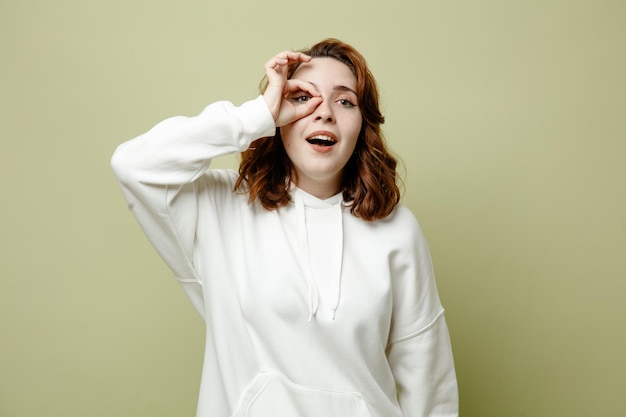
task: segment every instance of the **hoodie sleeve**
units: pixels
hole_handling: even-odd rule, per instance
[[[227,154],[244,151],[253,140],[275,134],[274,120],[263,98],[259,97],[238,107],[228,102],[217,102],[208,106],[196,117],[175,117],[164,120],[147,132],[119,146],[114,153],[111,164],[128,205],[142,229],[157,251],[176,275],[196,309],[203,315],[203,304],[201,282],[193,267],[192,256],[197,218],[197,200],[201,182],[214,186],[216,194],[231,192],[226,186],[225,173],[217,173],[209,178],[204,178],[212,159]]]
[[[394,287],[393,292],[394,301],[392,325],[387,352],[389,364],[396,382],[399,403],[405,417],[458,417],[458,391],[450,340],[443,309],[440,302],[436,286],[431,258],[427,243],[414,217],[411,214],[412,231],[404,236],[411,236],[411,242],[405,242],[404,250],[400,250],[393,268]]]

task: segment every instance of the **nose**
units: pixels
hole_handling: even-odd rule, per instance
[[[314,117],[315,121],[322,121],[331,123],[335,121],[333,113],[327,99],[324,99],[315,110]]]

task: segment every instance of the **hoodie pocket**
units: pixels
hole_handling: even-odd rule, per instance
[[[335,391],[295,384],[283,375],[275,372],[265,372],[256,376],[245,391],[232,417],[372,417],[361,395],[357,393]]]

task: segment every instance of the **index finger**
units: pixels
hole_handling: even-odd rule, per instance
[[[316,86],[309,82],[303,80],[297,79],[291,79],[287,81],[286,92],[286,96],[292,93],[297,91],[301,91],[309,94],[313,97],[320,97],[321,95],[317,89]]]
[[[299,62],[308,62],[313,58],[301,52],[285,51],[284,53],[286,58],[290,61]]]
[[[309,62],[312,58],[304,53],[291,51],[284,51],[271,58],[266,64],[266,68],[274,68],[291,63],[298,62]]]

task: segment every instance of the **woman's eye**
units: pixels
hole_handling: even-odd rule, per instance
[[[291,97],[293,98],[291,99],[297,103],[301,103],[306,102],[312,97],[305,95],[302,95],[300,96]]]
[[[355,104],[351,101],[348,99],[339,99],[338,102],[341,106],[348,107],[355,107]]]

